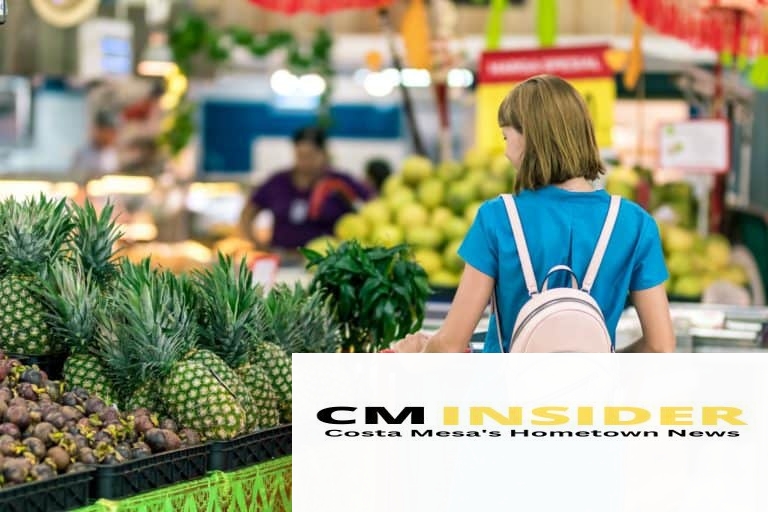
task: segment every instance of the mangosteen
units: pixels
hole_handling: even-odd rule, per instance
[[[29,419],[30,425],[34,425],[42,421],[42,415],[40,410],[31,410],[29,413]]]
[[[30,368],[25,370],[22,374],[20,378],[20,382],[32,384],[39,387],[43,386],[47,380],[46,376],[39,369],[35,368]]]
[[[72,387],[72,392],[76,395],[78,399],[84,402],[90,398],[90,394],[84,389],[80,387],[74,387],[73,389]]]
[[[18,430],[24,430],[29,424],[29,415],[27,407],[22,405],[11,405],[7,410],[5,416],[6,421],[13,423],[20,429]]]
[[[9,407],[14,406],[22,406],[27,407],[28,403],[26,399],[22,397],[16,396],[14,396],[8,403]]]
[[[12,483],[16,484],[25,482],[30,472],[32,465],[25,457],[15,457],[13,458],[6,458],[3,462],[2,473],[6,483]]]
[[[75,434],[74,437],[74,441],[75,445],[78,449],[82,449],[88,447],[89,447],[89,443],[88,439],[84,436],[80,434]]]
[[[17,394],[21,397],[31,401],[37,401],[39,397],[34,385],[30,383],[26,382],[18,385],[17,388]]]
[[[17,455],[20,450],[21,446],[20,442],[8,436],[2,436],[0,439],[0,454],[6,457],[13,457]]]
[[[149,416],[143,415],[141,416],[136,416],[134,421],[135,427],[136,432],[140,434],[144,434],[148,431],[157,427],[154,424]]]
[[[90,422],[89,418],[85,417],[78,420],[77,425],[80,429],[87,428],[92,428],[91,422]]]
[[[73,392],[67,392],[62,394],[60,402],[64,405],[70,406],[74,407],[82,404],[82,400],[80,400],[78,396]]]
[[[60,446],[54,446],[48,450],[47,455],[55,465],[58,471],[62,472],[69,466],[70,462],[70,456],[64,448]]]
[[[76,421],[82,418],[83,414],[79,410],[74,407],[70,406],[64,406],[60,408],[60,411],[64,416],[67,421]]]
[[[45,383],[44,388],[45,392],[52,400],[57,401],[61,398],[62,392],[62,384],[57,381],[49,381]]]
[[[174,450],[180,448],[181,444],[181,441],[177,435],[169,430],[155,428],[146,432],[144,437],[145,441],[149,446],[153,453],[157,453]]]
[[[129,443],[122,442],[117,444],[115,448],[118,454],[124,459],[130,459],[132,454],[132,449]]]
[[[159,427],[159,428],[169,430],[174,432],[178,432],[178,427],[176,422],[173,419],[169,418],[165,418],[160,422]]]
[[[198,432],[192,429],[184,428],[178,433],[183,440],[186,446],[192,446],[201,445],[202,441]]]
[[[139,441],[132,445],[131,456],[132,459],[138,459],[148,457],[152,455],[152,451],[149,445],[144,442]]]
[[[79,449],[77,459],[81,462],[85,464],[98,464],[98,460],[92,449],[88,447],[84,447]]]
[[[21,432],[18,426],[13,423],[8,422],[0,424],[0,435],[6,435],[10,436],[15,439],[20,439],[21,435]]]
[[[114,452],[106,455],[102,461],[102,464],[111,465],[120,464],[126,460],[120,453]]]
[[[45,463],[41,463],[36,465],[32,467],[30,471],[30,475],[35,481],[44,480],[55,477],[56,473],[55,469],[51,466]]]
[[[100,414],[107,407],[103,400],[97,397],[90,397],[85,402],[85,408],[86,414],[90,415],[95,414]]]
[[[13,398],[13,394],[11,389],[7,387],[0,387],[0,402],[4,402],[6,405]]]
[[[49,423],[58,429],[62,429],[65,425],[67,420],[65,416],[60,412],[57,409],[48,413],[45,417],[45,421]]]
[[[103,430],[98,430],[93,437],[93,441],[97,443],[113,443],[115,440],[113,436],[110,432]]]
[[[151,416],[151,412],[148,408],[144,407],[140,407],[135,409],[130,413],[135,417],[142,416]]]
[[[45,458],[47,451],[46,444],[41,440],[35,437],[30,437],[21,442],[28,451],[34,455],[37,461],[41,461]]]
[[[83,471],[88,469],[88,466],[84,464],[79,462],[74,462],[76,463],[71,464],[67,470],[66,473],[74,473]]]
[[[48,446],[52,446],[53,442],[52,435],[57,432],[56,428],[52,424],[45,422],[41,422],[34,426],[33,430],[32,435],[43,442]]]
[[[114,424],[119,423],[120,415],[118,410],[113,407],[105,407],[99,414],[100,419],[106,424]]]

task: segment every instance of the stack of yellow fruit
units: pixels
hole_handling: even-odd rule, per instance
[[[364,205],[358,212],[345,215],[336,223],[334,236],[313,240],[306,247],[322,253],[327,245],[354,239],[369,245],[392,246],[406,242],[413,248],[415,260],[426,270],[431,286],[445,288],[456,288],[464,264],[456,252],[483,201],[512,190],[515,177],[515,170],[504,155],[488,153],[472,149],[466,153],[463,162],[445,162],[435,165],[428,159],[420,156],[410,156],[403,161],[401,169],[385,182],[380,196]]]
[[[702,237],[694,231],[685,229],[678,226],[659,223],[668,270],[671,276],[667,284],[667,291],[671,296],[692,299],[699,298],[710,284],[717,281],[725,281],[744,288],[748,283],[748,276],[742,267],[731,262],[731,247],[729,241],[722,235],[714,234]]]

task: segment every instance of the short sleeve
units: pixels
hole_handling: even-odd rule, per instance
[[[493,218],[492,205],[489,201],[481,205],[475,218],[458,251],[459,256],[468,264],[495,280],[498,275],[498,267],[497,242],[493,236],[492,223]]]
[[[632,274],[630,282],[630,291],[639,291],[651,288],[664,283],[669,277],[665,261],[658,227],[652,218],[645,217],[636,250]]]
[[[251,195],[251,203],[263,208],[267,208],[270,203],[270,197],[272,197],[277,183],[278,183],[279,175],[275,175],[267,180],[255,189]]]

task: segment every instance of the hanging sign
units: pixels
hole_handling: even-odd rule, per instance
[[[476,91],[476,147],[492,151],[503,149],[503,143],[497,120],[498,108],[504,98],[515,85],[533,76],[541,74],[552,74],[567,80],[584,96],[595,126],[598,145],[602,148],[611,147],[611,131],[613,126],[616,89],[613,69],[609,61],[610,48],[606,45],[585,47],[564,47],[515,51],[498,51],[486,52],[481,55],[478,71],[478,85]]]
[[[665,124],[659,127],[659,167],[665,168],[707,173],[719,174],[728,172],[730,167],[729,126],[726,121],[718,119],[701,119]]]

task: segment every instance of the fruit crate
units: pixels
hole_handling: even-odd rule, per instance
[[[255,433],[245,435],[229,441],[216,441],[211,444],[210,457],[210,470],[231,471],[250,466],[292,454],[292,426],[290,424],[263,430]]]
[[[205,476],[209,470],[210,444],[176,450],[126,462],[121,464],[96,466],[96,471],[91,490],[93,498],[115,500],[191,480]]]
[[[89,504],[90,489],[95,473],[94,469],[85,470],[59,476],[46,480],[10,487],[0,490],[0,510],[4,512],[60,512],[84,507]]]

